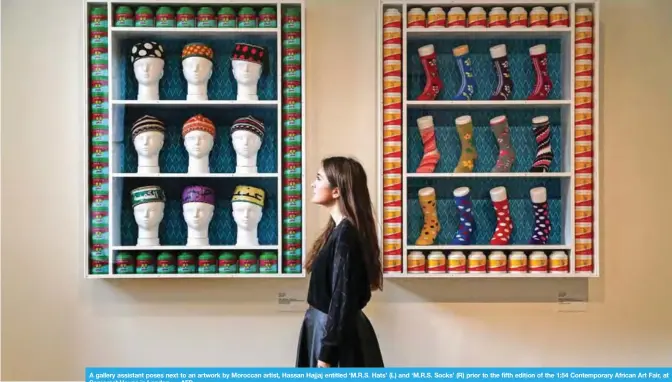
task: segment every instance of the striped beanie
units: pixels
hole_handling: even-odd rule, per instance
[[[134,140],[138,135],[142,133],[152,131],[156,131],[165,134],[165,127],[164,123],[155,117],[149,115],[145,115],[138,119],[133,125],[131,132],[132,140]]]
[[[194,116],[187,120],[183,126],[182,135],[185,136],[190,132],[200,130],[209,133],[214,137],[215,135],[215,127],[212,121],[206,117],[200,114]]]
[[[259,120],[251,116],[245,116],[247,117],[242,117],[235,120],[231,128],[232,135],[235,131],[242,130],[249,131],[257,135],[262,139],[263,139],[265,131],[264,124]]]

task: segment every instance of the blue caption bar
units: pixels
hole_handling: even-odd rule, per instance
[[[395,381],[442,380],[499,381],[504,380],[508,382],[519,381],[531,382],[536,381],[617,381],[648,380],[669,381],[672,368],[382,368],[378,369],[370,368],[331,368],[309,369],[287,368],[112,368],[96,367],[86,369],[86,381],[93,382],[198,382],[243,381],[249,382],[277,380],[295,382],[322,380],[355,381]]]

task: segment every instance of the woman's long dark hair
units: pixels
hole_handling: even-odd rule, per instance
[[[380,256],[381,250],[379,244],[376,223],[367,182],[367,175],[361,164],[356,159],[339,156],[324,158],[321,165],[331,187],[337,187],[341,193],[338,202],[340,210],[344,217],[354,224],[360,237],[366,270],[372,290],[382,290],[383,284],[382,270]],[[334,220],[330,218],[328,223],[324,230],[314,243],[309,253],[306,268],[310,272],[314,260],[336,225]]]

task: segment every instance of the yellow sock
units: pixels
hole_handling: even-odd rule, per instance
[[[441,228],[438,218],[436,207],[436,196],[434,188],[430,187],[426,187],[419,190],[418,194],[420,203],[424,217],[424,222],[420,236],[416,239],[416,245],[429,245],[433,244]]]
[[[460,137],[461,147],[461,155],[454,172],[457,173],[473,172],[475,161],[478,157],[476,149],[473,143],[473,124],[470,116],[462,116],[457,118],[456,119],[456,128]]]

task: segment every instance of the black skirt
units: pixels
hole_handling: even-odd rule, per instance
[[[384,367],[382,355],[374,328],[364,313],[360,310],[353,325],[349,325],[342,335],[342,342],[339,346],[339,361],[337,365],[331,365],[331,367]],[[320,350],[320,342],[323,336],[328,315],[310,306],[306,312],[300,332],[297,350],[296,367],[317,367],[318,358]]]

